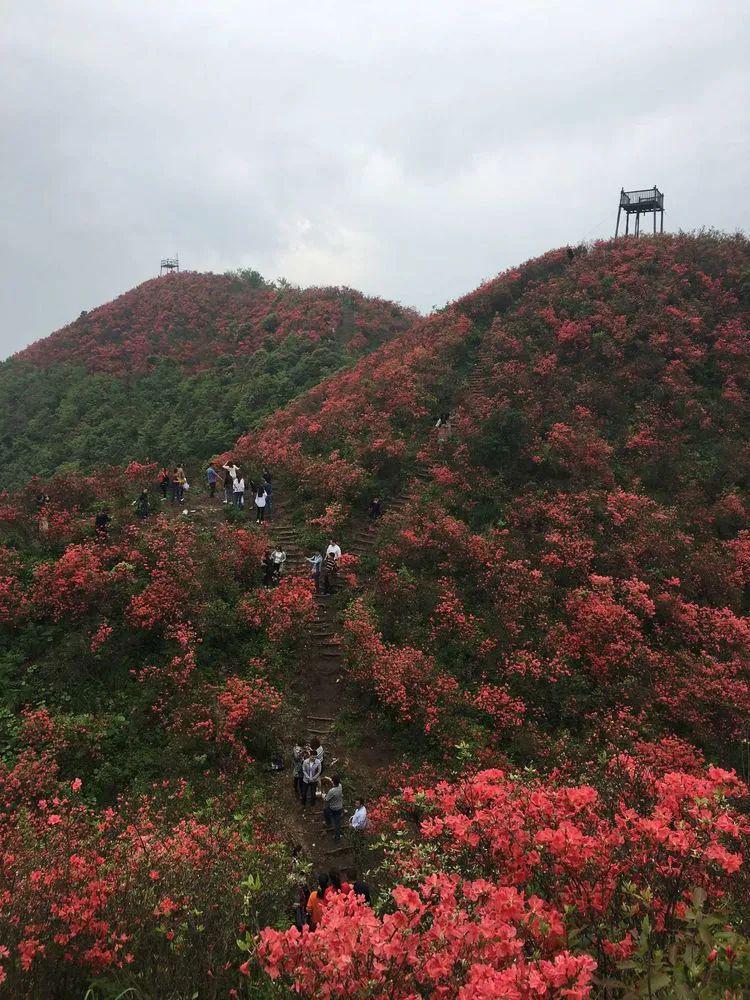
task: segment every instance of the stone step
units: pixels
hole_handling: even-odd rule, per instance
[[[324,852],[326,856],[339,856],[344,854],[351,853],[352,848],[348,846],[342,846],[329,849]]]
[[[336,720],[332,717],[324,717],[311,715],[307,715],[306,718],[313,721],[318,722],[330,722],[332,723]]]
[[[328,736],[331,732],[330,728],[328,729],[318,729],[308,726],[306,730],[309,734],[317,736]]]

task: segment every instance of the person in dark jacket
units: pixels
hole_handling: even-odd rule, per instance
[[[170,474],[167,468],[163,467],[158,477],[159,487],[162,501],[166,501],[171,483],[171,479]]]
[[[139,518],[144,519],[148,517],[150,512],[149,507],[148,491],[144,488],[132,504]]]
[[[107,542],[108,538],[108,529],[111,522],[111,517],[105,508],[96,515],[94,522],[96,536],[99,540]]]
[[[382,513],[381,506],[380,498],[373,498],[370,503],[368,514],[370,520],[373,524],[381,515]]]

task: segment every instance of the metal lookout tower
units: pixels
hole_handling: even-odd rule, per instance
[[[657,233],[657,214],[660,214],[660,233],[663,233],[664,215],[664,194],[655,186],[650,189],[630,191],[621,190],[620,200],[618,210],[615,238],[619,235],[621,212],[626,211],[626,222],[625,235],[629,235],[629,225],[631,215],[635,215],[634,232],[635,237],[640,235],[640,218],[642,214],[653,213],[653,235]]]
[[[178,254],[171,258],[162,258],[160,265],[160,277],[167,273],[179,272],[180,271]]]

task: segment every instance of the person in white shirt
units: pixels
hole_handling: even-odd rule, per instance
[[[304,809],[309,801],[311,805],[315,805],[317,788],[317,784],[321,774],[322,768],[321,762],[316,755],[315,750],[311,749],[307,758],[303,763],[302,773],[303,779],[302,804]]]
[[[350,819],[350,824],[353,830],[362,832],[368,827],[368,821],[367,812],[364,800],[360,798],[355,801],[355,810]]]
[[[326,551],[326,555],[332,555],[337,562],[341,557],[342,551],[339,545],[332,539]]]
[[[233,487],[233,494],[235,506],[239,508],[243,508],[244,504],[245,482],[243,477],[234,478]]]
[[[238,475],[239,469],[237,465],[233,463],[225,464],[221,467],[228,472],[233,480],[236,480]]]
[[[273,583],[278,584],[282,575],[287,558],[286,552],[278,546],[271,552],[270,558],[271,564],[271,579]]]
[[[255,504],[257,513],[256,520],[257,523],[261,523],[264,521],[264,517],[267,500],[267,491],[261,486],[259,486],[255,496]]]

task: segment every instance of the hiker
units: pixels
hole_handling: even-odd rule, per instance
[[[273,493],[271,482],[265,480],[265,473],[261,489],[262,488],[266,494],[266,499],[265,516],[267,520],[271,520]]]
[[[105,508],[100,511],[96,516],[94,520],[94,524],[96,536],[99,540],[106,542],[108,539],[108,529],[112,519]]]
[[[321,569],[323,561],[323,557],[320,552],[316,552],[310,557],[306,557],[306,561],[311,564],[310,574],[314,581],[316,593],[319,593],[320,589],[320,583]]]
[[[43,509],[49,505],[50,499],[49,495],[43,492],[36,496],[35,500],[37,511],[41,512]]]
[[[144,519],[148,517],[150,512],[149,508],[148,491],[144,488],[131,506],[135,507],[138,517]]]
[[[326,556],[332,554],[336,562],[342,557],[342,551],[339,545],[335,542],[332,538],[326,550]]]
[[[161,501],[165,502],[167,498],[167,494],[170,487],[170,474],[167,468],[163,466],[157,478],[161,495]]]
[[[335,556],[329,551],[322,562],[321,573],[324,596],[331,596],[337,572],[337,568]]]
[[[369,518],[372,524],[381,516],[382,512],[381,507],[381,503],[379,498],[373,498],[370,502],[368,514]]]
[[[445,446],[452,434],[452,428],[449,420],[445,420],[437,431],[439,450],[444,450]]]
[[[292,909],[294,914],[294,924],[298,931],[302,931],[303,927],[307,925],[308,921],[307,904],[310,897],[310,893],[306,883],[300,881],[295,888],[295,901],[292,905]]]
[[[368,817],[364,799],[359,798],[355,800],[355,810],[350,819],[350,825],[353,830],[363,832],[368,827]]]
[[[272,480],[271,474],[268,468],[265,466],[262,472],[262,477],[265,485],[271,484]]]
[[[209,489],[209,494],[211,498],[215,497],[217,480],[218,480],[218,474],[211,463],[206,471],[207,481]]]
[[[358,876],[356,871],[353,876],[353,886],[352,886],[355,896],[361,897],[367,905],[371,905],[371,894],[369,884]]]
[[[328,873],[329,879],[329,886],[325,895],[326,900],[330,899],[332,895],[339,893],[348,894],[351,890],[351,885],[344,879],[342,879],[341,874],[338,869],[330,869]]]
[[[333,830],[334,836],[334,841],[338,843],[341,839],[341,821],[343,810],[343,790],[339,774],[334,774],[331,787],[325,794],[323,814],[327,831]]]
[[[292,766],[293,788],[296,799],[302,800],[303,794],[303,788],[302,771],[304,756],[304,749],[298,741],[293,748],[292,755]]]
[[[256,518],[256,523],[262,523],[264,519],[265,510],[267,502],[267,493],[263,486],[258,486],[255,496],[255,505],[257,513]]]
[[[234,505],[239,509],[244,509],[244,504],[245,484],[244,477],[239,476],[233,480],[233,493]]]
[[[303,763],[303,789],[302,804],[305,809],[309,798],[310,804],[315,805],[317,785],[322,769],[322,763],[318,758],[314,749],[310,749],[307,759]]]
[[[175,467],[171,479],[171,503],[182,503],[184,498],[184,473],[181,467]]]
[[[271,552],[272,574],[272,582],[277,585],[280,581],[285,565],[287,558],[286,552],[278,546]]]
[[[224,499],[223,503],[228,504],[232,502],[233,498],[233,488],[234,480],[230,473],[226,471],[223,481]]]
[[[230,463],[222,465],[222,469],[228,472],[232,480],[236,479],[239,473],[239,468],[234,462],[230,462]]]
[[[329,876],[325,873],[320,873],[318,877],[318,886],[310,895],[308,899],[306,908],[309,916],[309,923],[312,930],[316,929],[322,919],[325,896],[329,886]]]
[[[272,553],[270,549],[266,549],[262,558],[261,559],[261,566],[263,571],[262,586],[267,589],[273,584],[274,564],[271,558]]]

